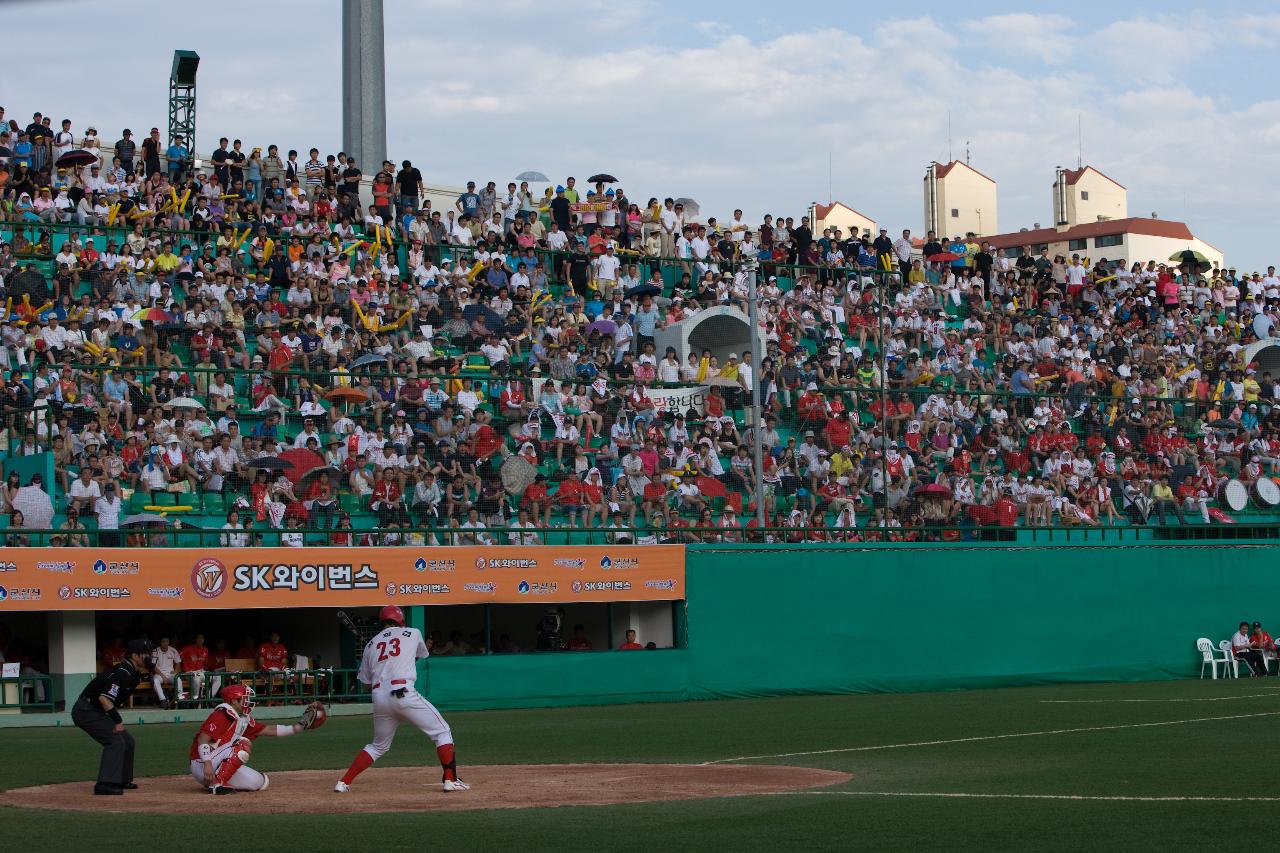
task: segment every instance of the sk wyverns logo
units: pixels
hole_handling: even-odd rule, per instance
[[[62,585],[58,591],[58,595],[61,600],[69,600],[72,596],[72,591],[71,587],[67,585]]]
[[[477,557],[474,562],[475,569],[481,570],[485,569],[486,565],[486,561],[484,557]]]
[[[576,580],[572,582],[572,590],[575,594],[582,591],[582,585],[581,581]]]
[[[603,569],[610,569],[612,565],[612,562],[610,557],[606,555],[600,558],[600,567]]]
[[[518,592],[521,594],[528,594],[530,590],[530,586],[527,580],[521,580],[518,585]]]
[[[92,567],[93,574],[102,575],[106,573],[107,567],[105,561],[99,559],[95,561]]]
[[[226,590],[228,583],[228,570],[222,562],[212,557],[205,557],[196,562],[191,573],[191,585],[194,591],[200,596],[207,599],[213,599],[218,597]]]

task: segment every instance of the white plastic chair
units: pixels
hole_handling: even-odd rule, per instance
[[[1217,671],[1219,664],[1223,662],[1219,659],[1215,653],[1214,647],[1210,639],[1201,637],[1197,641],[1197,648],[1202,654],[1202,665],[1199,678],[1203,679],[1204,668],[1207,666],[1211,669],[1211,675],[1214,680],[1218,678]],[[1225,662],[1224,665],[1224,678],[1226,677]]]
[[[1224,665],[1224,679],[1226,669],[1229,665],[1233,678],[1239,678],[1239,673],[1240,661],[1235,657],[1232,645],[1230,640],[1223,640],[1217,645],[1223,656],[1221,661]]]

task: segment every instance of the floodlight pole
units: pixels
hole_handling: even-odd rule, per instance
[[[168,143],[172,146],[179,135],[183,137],[193,155],[196,150],[196,79],[199,62],[199,56],[193,51],[175,50],[173,59],[169,89],[168,112]]]
[[[376,173],[387,155],[383,0],[343,0],[342,16],[343,149],[367,176]]]

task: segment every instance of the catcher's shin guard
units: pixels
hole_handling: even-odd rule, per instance
[[[244,764],[249,759],[251,747],[251,741],[242,738],[237,744],[227,759],[222,762],[215,774],[216,785],[227,786],[231,778]]]

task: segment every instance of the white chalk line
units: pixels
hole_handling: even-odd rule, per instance
[[[1255,693],[1232,696],[1191,698],[1154,698],[1132,699],[1088,699],[1066,700],[1038,700],[1042,704],[1102,704],[1125,703],[1183,703],[1232,701],[1255,698],[1280,698],[1276,693]],[[1280,690],[1280,687],[1272,688],[1268,687],[1260,689],[1275,690]]]
[[[1280,711],[1267,712],[1153,722],[1112,725],[1013,733],[927,741],[922,741],[770,754],[735,757],[702,762],[700,766],[746,761],[884,750],[891,749],[945,745],[1066,734],[1180,725],[1200,722],[1233,720],[1275,716],[1280,716]]]
[[[1280,797],[1246,796],[1242,797],[1188,796],[1128,796],[1048,794],[968,793],[946,792],[898,792],[876,791],[791,791],[778,793],[777,795],[828,796],[896,797],[979,799],[1055,800],[1063,801],[1170,802],[1258,802],[1271,803],[1280,802]]]

